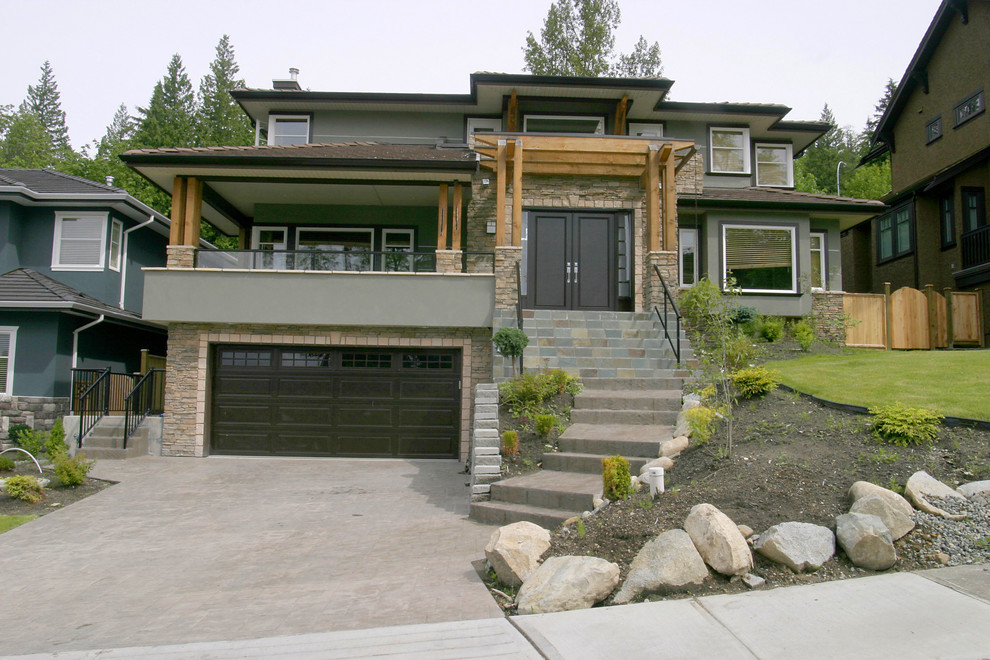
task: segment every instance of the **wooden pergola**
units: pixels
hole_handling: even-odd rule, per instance
[[[638,177],[646,193],[646,212],[650,252],[673,248],[676,244],[675,208],[676,204],[676,175],[695,152],[694,141],[614,136],[543,135],[511,133],[475,133],[476,149],[482,156],[481,166],[494,170],[496,177],[496,245],[503,245],[506,219],[505,202],[508,182],[511,176],[514,191],[511,214],[511,246],[521,246],[522,200],[522,174],[624,177]]]

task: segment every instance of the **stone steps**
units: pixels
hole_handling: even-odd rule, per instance
[[[600,476],[602,472],[602,454],[596,454],[569,452],[556,452],[544,454],[543,465],[544,470],[547,470],[593,474]],[[630,474],[638,474],[642,466],[654,459],[645,457],[627,457],[630,465]]]
[[[91,459],[125,459],[144,455],[148,453],[149,438],[149,427],[142,422],[127,441],[125,449],[123,445],[124,426],[125,420],[123,416],[105,416],[96,425],[83,439],[82,451]]]

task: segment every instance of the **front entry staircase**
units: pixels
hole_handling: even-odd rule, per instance
[[[602,458],[617,454],[628,458],[632,474],[659,455],[660,443],[671,438],[688,372],[676,363],[657,316],[644,313],[552,311],[525,311],[523,328],[531,340],[523,359],[526,369],[560,368],[579,375],[585,388],[576,397],[570,425],[558,439],[558,453],[545,453],[542,471],[491,483],[491,500],[471,503],[471,518],[498,526],[524,520],[552,529],[572,517],[594,508],[594,499],[602,494]],[[685,337],[681,337],[682,361],[691,360]]]

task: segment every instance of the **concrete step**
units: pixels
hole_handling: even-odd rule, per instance
[[[679,411],[638,410],[592,409],[584,408],[582,409],[573,409],[571,413],[571,422],[575,424],[582,424],[605,425],[615,424],[636,425],[671,426],[675,424]]]
[[[601,476],[544,470],[538,472],[491,483],[491,500],[550,509],[579,512],[593,509],[593,499],[601,494],[602,490]]]
[[[579,368],[567,365],[565,360],[557,364],[550,360],[546,361],[540,360],[524,361],[524,368],[530,370],[558,368],[577,376],[583,380],[589,379],[634,380],[651,379],[658,373],[666,369],[615,368],[610,367],[592,368]]]
[[[580,512],[569,511],[502,502],[501,501],[471,502],[469,517],[473,520],[484,523],[501,526],[522,521],[531,522],[552,531],[558,527],[566,520],[576,515],[580,515]]]
[[[676,411],[680,411],[682,400],[682,390],[603,390],[585,389],[575,396],[574,403],[574,409],[590,409]]]
[[[672,438],[673,427],[665,425],[593,424],[576,423],[570,425],[558,439],[558,446],[561,452],[593,454],[650,457],[658,457],[660,443]]]
[[[672,359],[654,358],[656,359],[621,357],[622,356],[579,357],[563,356],[552,353],[543,355],[535,354],[524,354],[524,365],[534,361],[547,361],[551,366],[555,363],[565,367],[580,369],[637,369],[642,370],[647,369],[655,371],[659,369],[669,369],[676,366]]]
[[[594,390],[616,391],[625,390],[682,390],[685,381],[689,379],[689,372],[681,370],[664,370],[645,376],[624,377],[620,378],[612,377],[589,377],[581,379],[585,391]]]
[[[136,440],[132,438],[128,440],[126,449],[115,447],[92,446],[84,441],[84,445],[81,450],[89,459],[112,460],[134,458],[148,454],[148,449],[147,440]]]
[[[561,471],[594,474],[600,477],[602,472],[602,460],[606,455],[569,452],[544,453],[543,466],[545,470]],[[625,456],[629,462],[631,474],[637,475],[644,464],[654,459],[649,457]]]

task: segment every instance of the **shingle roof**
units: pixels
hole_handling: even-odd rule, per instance
[[[20,169],[2,168],[0,172],[0,185],[20,186],[38,193],[73,194],[85,193],[89,194],[108,193],[116,195],[126,192],[121,189],[49,169]]]
[[[0,307],[13,302],[15,307],[19,303],[50,303],[53,308],[63,308],[67,306],[79,306],[89,308],[92,312],[109,314],[119,318],[126,318],[141,321],[140,314],[112,306],[31,269],[19,268],[0,276]]]
[[[702,204],[710,204],[728,206],[787,206],[795,208],[821,208],[825,210],[842,210],[866,212],[881,211],[886,206],[880,201],[821,194],[816,194],[784,189],[759,187],[746,187],[744,188],[706,188],[702,194],[681,194],[677,197],[680,203],[696,201]]]
[[[265,146],[239,146],[139,149],[125,152],[124,157],[159,156],[187,157],[194,160],[200,157],[235,157],[250,162],[251,158],[264,159],[342,159],[388,161],[470,162],[474,160],[474,152],[465,147],[440,147],[433,145],[411,144],[387,144],[365,141],[335,143]]]

